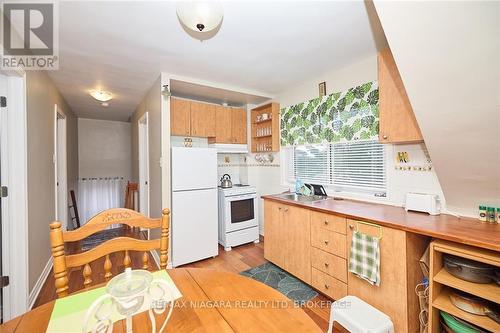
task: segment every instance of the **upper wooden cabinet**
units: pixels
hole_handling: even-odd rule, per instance
[[[231,127],[232,121],[232,110],[229,108],[221,106],[216,106],[216,132],[215,139],[212,141],[219,143],[232,143],[232,125]]]
[[[380,122],[379,141],[383,143],[399,143],[422,142],[423,138],[410,103],[396,64],[389,48],[379,52],[378,59],[379,100],[380,114]]]
[[[191,136],[202,137],[214,137],[216,134],[216,106],[212,104],[203,103],[191,101]]]
[[[231,127],[233,143],[240,144],[247,144],[247,113],[245,109],[236,108],[231,111]]]
[[[216,120],[215,129],[216,129],[214,137],[209,139],[209,143],[238,144],[247,144],[247,113],[245,109],[219,106],[216,106],[215,116]]]
[[[171,130],[171,135],[205,137],[215,137],[215,125],[216,121],[215,116],[215,105],[180,99],[175,98],[171,98],[170,104]]]
[[[170,103],[170,108],[171,130],[171,135],[185,136],[189,136],[191,134],[190,125],[190,107],[191,109],[190,101],[186,100],[171,98]]]
[[[171,122],[171,135],[184,136],[205,137],[209,138],[209,143],[247,144],[247,113],[245,109],[239,108],[224,107],[212,104],[175,98],[171,98],[170,104]]]

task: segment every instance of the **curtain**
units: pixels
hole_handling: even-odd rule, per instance
[[[356,141],[361,140],[378,140],[379,126],[379,94],[377,81],[373,81],[349,89],[345,91],[331,94],[281,109],[281,146],[289,146]]]
[[[80,221],[82,225],[86,223],[92,217],[104,210],[112,208],[119,208],[124,206],[124,195],[126,182],[121,178],[115,177],[113,178],[85,178],[79,179],[78,186],[78,208],[80,216]]]

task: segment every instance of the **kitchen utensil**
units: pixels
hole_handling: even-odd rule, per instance
[[[454,332],[447,326],[443,320],[440,321],[442,327],[446,333],[456,333]]]
[[[453,305],[462,310],[470,313],[483,316],[487,316],[492,319],[499,323],[500,323],[500,314],[495,310],[495,306],[490,304],[489,302],[479,297],[457,290],[452,290],[450,293],[450,299]]]
[[[221,188],[230,188],[232,187],[232,183],[230,175],[226,174],[224,174],[221,179],[220,181],[221,183]]]
[[[500,286],[500,280],[499,276],[495,273],[496,268],[493,266],[464,258],[446,254],[444,257],[444,266],[447,271],[454,276],[467,281],[477,283],[489,283],[493,280]]]
[[[440,313],[441,317],[448,328],[454,333],[486,333],[486,332],[471,324],[462,321],[447,313],[443,311],[440,311]]]

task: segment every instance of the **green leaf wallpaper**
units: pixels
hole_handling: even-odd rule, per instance
[[[377,81],[366,83],[343,92],[338,92],[281,109],[280,119],[281,123],[281,146],[289,146],[311,144],[377,139],[379,131],[379,94]]]

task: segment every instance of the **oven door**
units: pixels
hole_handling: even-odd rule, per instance
[[[225,216],[226,232],[231,232],[257,226],[256,194],[246,194],[242,195],[225,197]]]

